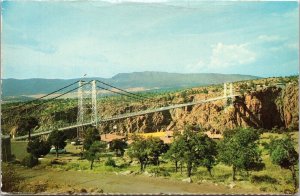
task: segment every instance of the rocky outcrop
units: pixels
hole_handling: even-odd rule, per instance
[[[239,127],[250,127],[267,129],[271,129],[275,127],[279,128],[294,129],[298,129],[298,121],[299,117],[298,112],[298,85],[291,83],[282,88],[274,86],[267,87],[259,90],[246,93],[242,96],[236,98],[228,104],[222,100],[173,110],[146,115],[118,121],[108,124],[102,126],[102,129],[108,131],[113,131],[110,126],[117,125],[117,131],[126,132],[150,132],[170,130],[182,130],[185,125],[189,125],[206,130],[217,132],[223,132],[224,130]],[[197,100],[204,99],[203,95],[196,95],[191,95],[186,99]],[[176,101],[182,99],[178,94],[174,99]]]
[[[284,123],[284,127],[298,130],[299,120],[299,102],[298,98],[299,92],[299,86],[295,84],[296,85],[288,85],[282,95],[282,103],[280,106],[282,116],[280,117],[282,118]]]

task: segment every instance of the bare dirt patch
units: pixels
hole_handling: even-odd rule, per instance
[[[186,183],[179,181],[161,178],[149,177],[141,175],[130,175],[132,176],[117,175],[113,173],[94,173],[87,171],[53,171],[19,168],[19,173],[23,176],[31,176],[26,181],[27,186],[25,192],[31,192],[35,193],[39,192],[50,193],[69,193],[69,194],[82,192],[95,193],[99,193],[102,191],[105,193],[242,193],[252,193],[253,189],[246,190],[237,188],[231,189],[224,185],[217,185],[210,183],[204,183],[200,184],[194,183]]]

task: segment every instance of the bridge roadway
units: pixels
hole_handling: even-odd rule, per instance
[[[129,113],[127,114],[123,114],[106,118],[107,119],[99,119],[98,123],[107,122],[122,119],[153,113],[158,112],[174,109],[179,108],[196,105],[205,103],[219,100],[224,99],[231,98],[239,96],[238,94],[234,94],[236,95],[231,95],[214,98],[212,98],[204,100],[192,102],[180,104],[172,105],[159,108],[146,110],[142,111]],[[94,120],[93,122],[90,122],[81,124],[77,124],[61,128],[58,128],[59,131],[63,131],[76,128],[78,127],[85,126],[93,125],[95,124]],[[53,130],[42,132],[31,134],[31,137],[34,137],[51,133]],[[21,140],[26,139],[28,138],[27,134],[26,136],[21,136],[13,138],[15,140]]]

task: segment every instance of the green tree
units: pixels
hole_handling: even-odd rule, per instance
[[[94,161],[99,159],[102,151],[103,153],[106,149],[106,143],[101,141],[95,141],[89,148],[88,150],[84,152],[84,157],[88,160],[89,160],[91,164],[90,167],[91,171],[93,169],[93,165]]]
[[[211,177],[212,175],[211,171],[213,167],[214,166],[216,165],[216,157],[218,152],[217,149],[217,144],[214,140],[210,138],[206,135],[201,135],[200,138],[200,142],[199,147],[204,149],[203,150],[204,154],[200,155],[199,160],[199,165],[206,167],[208,172]]]
[[[190,126],[186,126],[184,131],[182,135],[178,136],[176,139],[180,144],[181,149],[180,149],[182,157],[183,162],[186,164],[187,170],[187,176],[190,177],[192,173],[192,169],[199,165],[200,160],[204,158],[205,149],[202,143],[201,142],[203,135],[199,134],[198,134],[190,129]]]
[[[31,154],[37,158],[38,158],[45,155],[49,153],[51,146],[48,141],[45,141],[38,138],[35,138],[35,139],[28,142],[27,148],[27,152]]]
[[[269,153],[272,163],[273,163],[280,166],[281,168],[288,169],[291,171],[295,190],[295,192],[298,186],[296,167],[295,167],[298,163],[299,156],[297,152],[294,147],[295,143],[291,137],[290,135],[285,135],[282,139],[272,138],[268,146],[267,144],[266,147],[268,149]]]
[[[175,166],[175,172],[179,171],[178,170],[178,163],[183,160],[182,157],[184,152],[180,149],[183,149],[184,143],[184,141],[183,140],[177,139],[175,137],[175,139],[171,145],[169,149],[165,155],[165,158],[170,160],[174,162]]]
[[[146,141],[143,137],[135,135],[132,139],[133,139],[133,143],[131,144],[129,149],[128,150],[128,155],[132,158],[137,158],[140,164],[140,170],[141,172],[145,170],[149,157],[149,155],[150,149],[149,149]]]
[[[30,140],[32,130],[36,127],[39,126],[39,123],[37,119],[33,117],[23,117],[25,118],[21,118],[17,120],[17,122],[18,132],[17,130],[18,135],[25,135],[28,131],[28,137]]]
[[[60,148],[64,148],[66,145],[66,144],[65,140],[67,139],[65,135],[62,131],[56,130],[55,130],[51,132],[48,138],[48,143],[54,146],[56,151],[56,157],[58,157],[58,151]]]
[[[238,128],[237,129],[225,131],[224,134],[224,139],[219,143],[218,148],[218,156],[220,161],[227,165],[232,166],[232,176],[233,180],[236,180],[236,172],[239,170],[243,170],[247,171],[254,170],[259,170],[263,168],[264,164],[262,162],[260,149],[259,151],[258,147],[259,133],[257,130],[250,128],[246,129]]]
[[[127,148],[127,143],[124,141],[120,139],[115,139],[114,141],[113,139],[110,145],[110,150],[115,151],[116,155],[119,156],[123,156],[125,151],[126,146]]]
[[[168,146],[164,144],[164,142],[160,139],[156,137],[150,137],[146,139],[146,142],[149,154],[148,155],[149,157],[155,165],[159,165],[159,159],[160,155],[168,151]]]
[[[86,150],[88,150],[92,144],[96,141],[100,141],[101,137],[100,139],[99,131],[95,128],[93,127],[89,127],[86,131],[86,133],[84,137],[83,148]]]

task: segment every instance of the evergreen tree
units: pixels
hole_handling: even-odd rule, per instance
[[[35,139],[28,142],[27,148],[27,152],[31,154],[37,158],[38,158],[45,155],[49,153],[51,146],[49,142],[48,141],[44,141],[38,138],[35,138]]]
[[[48,138],[48,143],[54,146],[56,151],[56,157],[58,157],[58,151],[60,148],[64,148],[66,145],[66,144],[65,140],[67,139],[65,135],[62,131],[55,130],[51,132]]]
[[[86,133],[84,137],[83,146],[84,149],[87,150],[89,149],[92,144],[96,141],[100,141],[101,137],[100,139],[99,131],[95,128],[93,127],[89,127],[86,131]]]
[[[119,139],[115,139],[114,141],[113,139],[110,145],[110,149],[113,151],[115,151],[116,155],[119,156],[123,156],[125,151],[126,146],[127,148],[127,143],[124,141]]]

